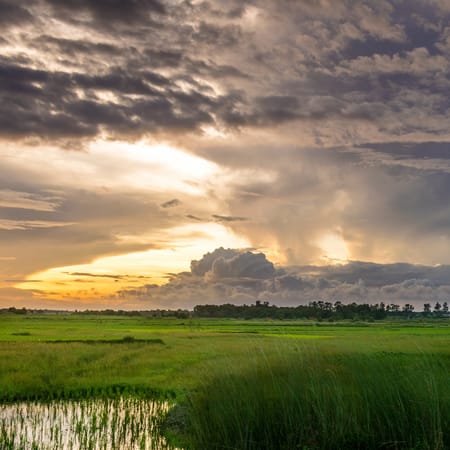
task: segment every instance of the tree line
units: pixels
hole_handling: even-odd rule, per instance
[[[382,302],[375,304],[361,304],[353,303],[345,304],[340,301],[333,302],[313,301],[307,305],[289,306],[281,306],[271,305],[267,302],[256,301],[255,304],[245,305],[224,304],[220,305],[198,305],[194,307],[193,313],[194,317],[215,318],[234,318],[251,319],[255,318],[288,319],[343,320],[381,320],[390,317],[408,318],[419,317],[449,317],[449,311],[447,302],[442,303],[436,302],[433,309],[430,303],[425,303],[423,312],[415,312],[413,304],[406,304],[402,306],[395,304],[386,304]]]
[[[19,308],[12,307],[0,309],[0,314],[34,314],[38,313],[45,314],[67,314],[124,316],[165,317],[173,317],[182,319],[189,318],[225,318],[248,319],[276,319],[280,320],[289,319],[336,320],[380,320],[388,318],[416,318],[420,317],[433,318],[450,317],[448,303],[446,302],[425,303],[422,311],[416,313],[414,305],[408,304],[401,306],[397,304],[386,304],[382,302],[373,304],[344,303],[340,301],[330,302],[320,301],[313,301],[306,305],[290,306],[279,306],[259,301],[249,305],[238,305],[227,303],[218,305],[210,304],[196,305],[193,310],[181,309],[174,310],[166,309],[132,311],[107,309],[103,310],[59,311]]]

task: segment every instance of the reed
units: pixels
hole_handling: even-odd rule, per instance
[[[232,364],[209,366],[202,385],[188,397],[184,405],[182,440],[187,448],[198,450],[230,449],[249,450],[293,449],[314,450],[377,449],[442,450],[450,448],[450,375],[448,362],[432,355],[382,353],[329,355],[302,350],[295,358],[291,355],[267,355],[263,352]]]

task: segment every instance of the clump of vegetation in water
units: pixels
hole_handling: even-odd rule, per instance
[[[212,367],[202,386],[188,398],[184,405],[182,439],[187,448],[196,450],[213,449],[266,450],[277,449],[366,450],[375,449],[442,450],[450,448],[450,419],[449,370],[448,363],[428,355],[387,353],[332,355],[299,352],[297,357],[279,355],[275,357],[261,353],[247,361],[241,360],[241,369],[235,364]]]
[[[145,450],[169,450],[170,448],[159,433],[160,423],[167,413],[169,406],[167,402],[130,398],[117,398],[113,399],[93,399],[80,401],[41,403],[34,402],[20,403],[0,406],[0,450],[57,449],[69,450],[81,449],[98,450],[102,449]]]

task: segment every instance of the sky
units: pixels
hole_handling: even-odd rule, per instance
[[[450,299],[450,4],[447,0],[69,0],[0,0],[0,303],[0,307],[71,309],[178,309],[206,303],[252,303],[259,299],[280,305],[296,305],[315,300],[422,304]]]

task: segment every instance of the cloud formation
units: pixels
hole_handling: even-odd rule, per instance
[[[319,300],[334,302],[339,301],[346,303],[357,302],[406,304],[410,303],[421,309],[424,302],[446,301],[450,292],[450,266],[429,267],[410,264],[379,264],[354,261],[346,264],[331,266],[274,267],[264,254],[240,250],[219,248],[206,254],[199,261],[191,261],[191,273],[181,273],[172,277],[169,283],[163,286],[147,285],[137,289],[119,291],[118,296],[123,300],[130,298],[139,302],[142,308],[167,308],[192,307],[198,304],[219,304],[224,303],[249,304],[258,301],[268,301],[277,305],[300,305]]]
[[[369,120],[375,133],[394,139],[406,130],[443,134],[447,132],[441,116],[448,103],[444,94],[448,88],[448,30],[444,24],[450,12],[438,2],[409,1],[351,2],[343,0],[338,2],[275,2],[267,0],[245,3],[228,1],[226,6],[214,2],[108,1],[73,0],[65,2],[43,0],[19,3],[1,2],[2,21],[13,30],[3,46],[8,56],[0,62],[2,108],[0,112],[1,134],[6,137],[26,137],[31,134],[49,139],[60,137],[91,137],[104,132],[126,136],[159,132],[166,133],[195,131],[207,126],[231,128],[264,127],[291,122],[307,125],[310,135],[324,134],[323,120],[330,121],[331,132],[339,128],[355,132],[354,139],[363,139],[364,130],[354,130]],[[428,119],[425,123],[400,106],[406,95],[411,109],[418,108]],[[42,32],[51,18],[64,25],[51,34]],[[27,34],[17,35],[13,29],[19,26],[27,26]],[[30,51],[20,53],[13,50],[17,44]],[[432,91],[425,106],[422,97]],[[337,143],[336,135],[326,137]]]
[[[445,301],[450,293],[450,265],[434,267],[409,264],[380,264],[359,262],[355,261],[340,265],[328,266],[275,267],[262,253],[256,253],[244,250],[218,248],[212,252],[205,254],[200,260],[191,262],[191,272],[174,275],[167,285],[146,285],[137,289],[120,291],[118,295],[122,300],[131,299],[138,301],[142,308],[191,308],[197,304],[220,303],[250,304],[258,300],[280,305],[299,305],[318,300],[349,303],[353,302],[386,303],[402,304],[409,303],[420,309],[424,302]]]
[[[177,236],[179,247],[198,246],[204,251],[208,228],[218,233],[208,248],[233,245],[223,235],[238,237],[267,256],[225,250],[200,259],[189,275],[178,276],[164,288],[149,287],[148,291],[182,304],[181,291],[190,299],[200,295],[195,283],[200,283],[207,298],[250,299],[272,295],[285,302],[322,295],[398,297],[443,295],[447,287],[433,266],[450,264],[450,113],[450,26],[450,9],[446,0],[337,0],[271,0],[231,1],[147,0],[128,1],[90,0],[0,0],[0,132],[0,276],[4,279],[25,279],[42,270],[96,261],[105,256],[174,246],[173,230],[180,226],[188,231]],[[370,261],[378,267],[356,263],[319,269],[330,261]],[[314,266],[322,278],[291,269]],[[280,274],[267,259],[286,269]],[[394,265],[404,260],[409,266]]]
[[[226,278],[245,278],[264,279],[273,276],[275,270],[273,264],[267,260],[264,254],[260,253],[255,254],[249,251],[244,252],[237,250],[220,248],[206,254],[198,261],[191,261],[191,272],[195,275],[216,280]]]
[[[94,23],[111,22],[137,23],[144,22],[149,19],[152,13],[165,14],[166,10],[164,4],[157,0],[143,0],[128,2],[130,1],[122,0],[112,2],[108,0],[69,0],[64,2],[60,2],[56,0],[45,0],[48,4],[52,5],[56,14],[68,19],[67,14],[80,12],[80,10],[89,12],[91,19]]]

